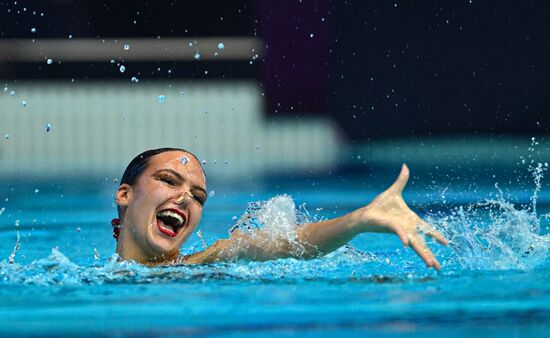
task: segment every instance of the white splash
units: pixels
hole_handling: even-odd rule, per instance
[[[495,198],[489,198],[481,202],[455,208],[450,215],[439,214],[428,217],[429,222],[439,228],[450,241],[450,246],[456,255],[449,258],[450,263],[457,263],[462,269],[475,270],[531,270],[545,264],[550,259],[550,234],[541,234],[541,220],[550,216],[537,214],[537,202],[544,175],[548,168],[547,163],[537,163],[532,159],[527,170],[532,174],[534,186],[533,194],[530,199],[532,205],[524,206],[516,206],[505,198],[502,190],[495,184],[498,193]],[[533,152],[535,142],[529,150]]]

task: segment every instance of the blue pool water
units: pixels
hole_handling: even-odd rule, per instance
[[[505,336],[546,337],[550,326],[550,239],[549,230],[550,194],[543,180],[537,192],[531,174],[504,171],[476,176],[466,173],[461,179],[432,171],[414,172],[413,176],[405,195],[412,207],[442,231],[452,241],[448,248],[429,243],[444,267],[440,273],[425,268],[420,259],[402,247],[397,239],[390,235],[365,234],[356,238],[351,245],[324,257],[308,261],[288,259],[269,262],[243,262],[162,268],[147,268],[127,262],[118,263],[113,258],[115,243],[111,236],[110,219],[116,214],[112,196],[117,184],[110,178],[100,180],[3,182],[0,190],[0,335],[179,336],[293,336],[320,337],[377,335],[382,336],[437,336],[454,337],[479,336],[500,337]],[[208,243],[227,235],[227,231],[244,212],[248,202],[263,201],[285,193],[291,194],[298,208],[304,203],[311,217],[332,217],[355,209],[366,203],[391,182],[394,171],[382,171],[371,174],[286,180],[271,179],[227,185],[211,182],[209,188],[216,193],[208,200],[201,228],[203,240]],[[195,234],[185,247],[185,251],[199,250],[203,244]],[[536,199],[536,214],[533,208],[534,195]],[[14,252],[19,234],[19,249]]]

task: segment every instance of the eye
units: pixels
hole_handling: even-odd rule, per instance
[[[194,193],[193,198],[195,200],[202,206],[205,204],[205,198],[199,195],[195,195]]]
[[[177,184],[175,180],[169,177],[160,177],[159,180],[171,186],[176,186],[176,184]]]

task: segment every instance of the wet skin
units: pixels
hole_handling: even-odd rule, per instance
[[[242,259],[260,261],[292,257],[302,259],[314,258],[335,250],[348,242],[358,234],[368,232],[392,233],[398,236],[405,246],[409,246],[420,256],[427,266],[440,270],[440,264],[424,241],[425,235],[434,238],[441,244],[447,245],[448,241],[432,226],[424,221],[406,205],[401,194],[409,178],[409,169],[404,165],[396,181],[369,204],[345,215],[320,222],[303,224],[297,228],[295,241],[284,237],[275,237],[265,229],[260,229],[251,236],[236,230],[229,238],[219,240],[203,251],[181,257],[179,250],[201,221],[203,205],[207,197],[205,175],[199,162],[192,154],[181,151],[167,151],[151,157],[145,169],[133,185],[122,184],[116,194],[116,201],[121,209],[121,229],[118,241],[117,252],[122,260],[133,260],[146,265],[169,264],[201,264]]]
[[[154,263],[170,260],[178,257],[180,248],[198,225],[202,216],[203,205],[207,198],[205,177],[201,165],[195,157],[188,153],[180,151],[167,151],[151,157],[146,168],[133,186],[123,183],[116,192],[116,202],[121,208],[121,230],[117,248],[117,252],[122,259],[130,259],[142,263]],[[167,223],[163,222],[164,218],[158,214],[162,211],[178,217],[184,222],[179,226],[171,226]]]

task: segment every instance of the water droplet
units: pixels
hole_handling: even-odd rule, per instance
[[[181,95],[185,95],[185,92],[183,91],[180,92]]]
[[[36,195],[39,191],[39,189],[35,189],[34,192]]]
[[[9,134],[5,134],[4,137],[7,141],[8,140],[10,139],[10,135]]]
[[[129,44],[125,44],[124,46],[124,50],[127,51],[130,49],[130,45]]]
[[[186,164],[189,162],[189,158],[186,156],[182,156],[180,159],[180,163],[185,165]]]
[[[47,60],[47,64],[50,65],[53,63],[53,60],[49,58]]]
[[[34,28],[31,28],[31,32],[34,33],[36,33],[36,28],[32,27]]]
[[[226,161],[225,159],[224,164],[227,165],[228,163],[227,159]]]
[[[17,93],[13,90],[11,90],[9,94],[11,95],[9,96],[13,96]]]
[[[124,65],[121,65],[119,69],[120,72],[123,73],[124,73],[126,69]]]
[[[210,190],[209,197],[211,197],[215,196],[215,192],[213,189],[211,192]]]
[[[256,150],[259,150],[260,148],[260,146],[258,144],[256,147]]]
[[[220,42],[218,45],[218,49],[221,50],[223,50],[225,48],[224,44]]]
[[[310,38],[313,38],[314,36],[314,34],[312,32],[310,35]]]
[[[193,43],[191,42],[189,42],[188,46],[191,47],[193,46]]]
[[[79,227],[77,227],[76,230],[76,232],[81,232],[81,228]]]
[[[68,37],[70,39],[72,39],[73,35],[72,37],[72,34],[69,34]]]
[[[208,111],[205,107],[204,112],[206,115],[208,112]]]
[[[202,165],[207,165],[207,161],[205,160],[203,160],[202,163]]]
[[[134,76],[134,77],[131,78],[131,81],[135,83],[138,83],[139,81],[139,79],[138,78]]]
[[[195,60],[200,60],[200,53],[197,51],[194,56]]]
[[[21,104],[24,108],[25,107],[27,106],[27,102],[23,100],[22,102],[21,100]]]
[[[6,86],[5,86],[3,91],[6,92],[8,91],[8,87]]]
[[[238,217],[237,216],[233,216],[232,218],[232,222],[233,220],[234,222],[238,220]]]
[[[48,132],[50,132],[52,128],[52,125],[49,123],[47,123],[45,127],[45,131]]]
[[[165,95],[159,95],[158,98],[157,97],[159,103],[164,103],[165,101]]]
[[[112,58],[110,61],[111,64],[114,64],[115,62],[114,58],[113,60]]]

